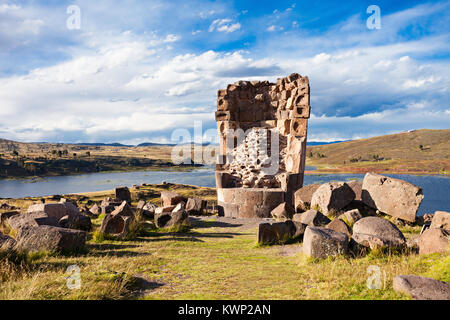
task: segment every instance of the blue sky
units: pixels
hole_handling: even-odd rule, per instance
[[[309,141],[324,141],[354,139],[423,128],[442,129],[450,127],[449,61],[450,45],[450,1],[115,1],[0,1],[0,138],[24,141],[80,142],[118,142],[134,144],[150,141],[169,142],[174,128],[193,128],[195,121],[201,121],[203,130],[215,129],[214,114],[217,90],[240,79],[274,81],[295,71],[310,78],[312,114],[308,137]],[[370,5],[378,5],[381,11],[381,29],[367,29],[366,22],[370,15],[366,11]],[[80,29],[67,29],[67,7],[77,5],[81,14]]]

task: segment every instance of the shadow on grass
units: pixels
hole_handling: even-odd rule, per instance
[[[219,221],[206,221],[198,218],[190,217],[190,222],[193,228],[211,228],[215,227],[220,228],[233,228],[240,227],[244,224],[237,223],[235,224]]]

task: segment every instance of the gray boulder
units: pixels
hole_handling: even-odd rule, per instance
[[[428,228],[419,236],[418,240],[419,254],[441,253],[450,250],[450,232],[443,229],[437,228]]]
[[[371,248],[372,249],[382,247],[404,247],[406,244],[406,239],[400,230],[392,223],[383,218],[375,217],[365,217],[356,222],[353,227],[353,234],[352,239],[362,246]]]
[[[329,256],[333,256],[347,253],[349,240],[348,236],[346,234],[329,229],[320,227],[312,227],[308,226],[304,234],[303,241],[303,251],[308,257],[321,258],[325,258]]]
[[[132,208],[127,202],[128,201],[123,201],[120,206],[116,207],[116,208],[112,213],[111,211],[111,215],[116,216],[114,215],[127,216],[134,216],[134,212]]]
[[[406,294],[410,296],[416,300],[450,300],[450,283],[415,275],[400,275],[393,278],[393,289],[398,292]]]
[[[362,189],[362,200],[367,205],[389,215],[411,222],[415,222],[416,218],[416,214],[424,196],[421,188],[403,180],[391,178],[377,174],[371,173],[367,173],[364,178]]]
[[[297,214],[294,215],[292,220],[295,221],[300,222],[308,226],[324,226],[330,223],[331,221],[330,219],[321,213],[315,210],[311,209],[303,213]]]
[[[430,228],[439,228],[450,231],[450,214],[449,212],[441,211],[436,211],[432,218],[432,222],[431,223]]]
[[[8,221],[9,226],[14,230],[17,231],[25,227],[36,227],[44,225],[55,226],[55,227],[59,226],[57,219],[53,217],[49,217],[47,213],[43,212],[33,212],[31,213],[15,215],[9,218]]]
[[[327,216],[330,214],[330,211],[338,211],[345,207],[353,201],[355,197],[354,191],[349,187],[347,183],[343,182],[330,182],[321,185],[314,193],[312,197],[311,203],[311,207],[314,208],[318,207],[323,214]]]
[[[81,214],[76,216],[71,216],[67,215],[60,219],[59,222],[59,226],[63,228],[74,229],[79,230],[90,231],[92,227],[92,223],[90,218],[87,216]]]
[[[44,226],[32,227],[25,227],[20,229],[16,238],[18,247],[31,251],[38,251],[42,250],[47,251],[63,252],[70,251],[77,251],[84,248],[86,239],[86,233],[83,231],[75,230],[43,225]]]
[[[168,191],[164,191],[162,192],[161,193],[161,197],[162,205],[163,207],[174,206],[181,202],[186,202],[187,200],[185,197],[180,195],[175,192]]]
[[[362,216],[358,209],[355,209],[347,211],[340,216],[340,218],[346,217],[345,218],[350,224],[354,224],[355,223],[362,218]]]
[[[294,194],[294,204],[296,212],[302,212],[306,211],[311,208],[311,203],[312,197],[314,193],[320,186],[320,184],[312,184],[303,187],[297,190]]]
[[[127,186],[123,187],[117,187],[115,190],[115,198],[121,201],[125,201],[129,203],[131,203],[131,194]]]
[[[293,207],[285,202],[284,202],[280,204],[275,208],[271,211],[271,213],[272,217],[276,219],[290,219],[292,218],[294,214],[294,210]]]
[[[172,212],[167,212],[155,213],[155,223],[156,227],[161,228],[168,228],[177,225],[186,224],[189,220],[189,216],[185,210],[180,210],[182,211]]]
[[[294,238],[297,234],[297,228],[296,224],[289,220],[284,222],[264,223],[259,224],[257,239],[258,237],[258,244],[282,244]],[[299,230],[299,235],[305,231]],[[297,225],[301,227],[301,224]]]
[[[50,218],[54,218],[58,221],[63,217],[67,215],[71,216],[74,215],[79,215],[80,213],[76,206],[69,202],[63,203],[53,203],[45,204],[43,203],[32,205],[28,208],[28,213],[41,212],[45,212]]]
[[[123,238],[127,236],[129,232],[129,228],[132,221],[133,221],[133,217],[127,216],[115,215],[109,214],[105,216],[105,217],[100,228],[100,232],[106,234],[114,236],[119,238]]]
[[[189,215],[201,215],[205,214],[207,206],[207,201],[205,200],[200,199],[196,198],[188,198],[186,205],[186,211],[187,211]]]
[[[352,230],[345,222],[338,218],[336,218],[327,225],[326,224],[326,228],[346,234],[349,238],[350,238],[352,234]]]

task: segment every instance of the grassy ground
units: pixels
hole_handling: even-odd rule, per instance
[[[257,222],[249,220],[234,220],[212,216],[192,219],[192,230],[184,233],[170,233],[154,229],[151,224],[141,236],[131,241],[108,241],[96,242],[91,233],[86,252],[75,255],[36,254],[26,258],[23,266],[19,267],[3,258],[0,264],[0,299],[407,299],[409,298],[392,290],[392,279],[397,274],[418,274],[450,282],[450,254],[419,255],[412,253],[406,255],[375,253],[360,258],[340,257],[318,261],[306,258],[301,251],[301,242],[282,246],[260,246],[256,245]],[[199,196],[215,201],[215,189],[175,185],[151,185],[132,192],[135,199],[137,192],[147,191],[148,199],[158,204],[160,190],[175,190],[182,194]],[[81,289],[69,290],[66,284],[68,275],[66,271],[69,265],[78,265],[81,272]],[[379,266],[383,285],[380,290],[367,288],[368,266]],[[82,202],[97,201],[113,192],[99,192],[84,195]],[[417,237],[420,227],[403,227],[406,238]],[[101,225],[101,218],[93,221],[95,228]],[[25,205],[25,202],[16,201],[16,205]]]

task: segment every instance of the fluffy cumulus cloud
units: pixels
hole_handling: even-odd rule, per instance
[[[298,72],[310,78],[312,114],[308,139],[317,141],[346,140],[422,128],[447,128],[450,122],[449,63],[443,52],[449,52],[449,35],[442,32],[445,22],[433,18],[449,9],[446,3],[422,5],[394,12],[383,17],[382,30],[367,31],[365,21],[355,14],[315,32],[308,30],[294,14],[298,7],[281,8],[264,16],[252,16],[252,9],[245,13],[220,4],[205,3],[200,12],[152,1],[149,13],[154,19],[148,23],[137,2],[130,10],[117,3],[105,14],[134,13],[133,23],[124,18],[114,23],[102,15],[95,21],[86,19],[81,30],[74,32],[54,28],[55,20],[65,24],[66,15],[60,16],[52,6],[23,6],[16,4],[2,4],[0,8],[0,26],[9,22],[11,34],[0,28],[0,56],[6,62],[0,63],[0,137],[25,141],[95,142],[119,142],[135,144],[148,141],[168,142],[174,129],[181,128],[192,130],[194,123],[202,123],[204,130],[215,128],[214,113],[217,90],[240,79],[268,79],[273,81],[292,72]],[[105,1],[90,5],[81,1],[82,17],[105,8]],[[415,32],[410,26],[418,28],[425,25],[428,32]],[[269,15],[274,24],[267,24]]]

